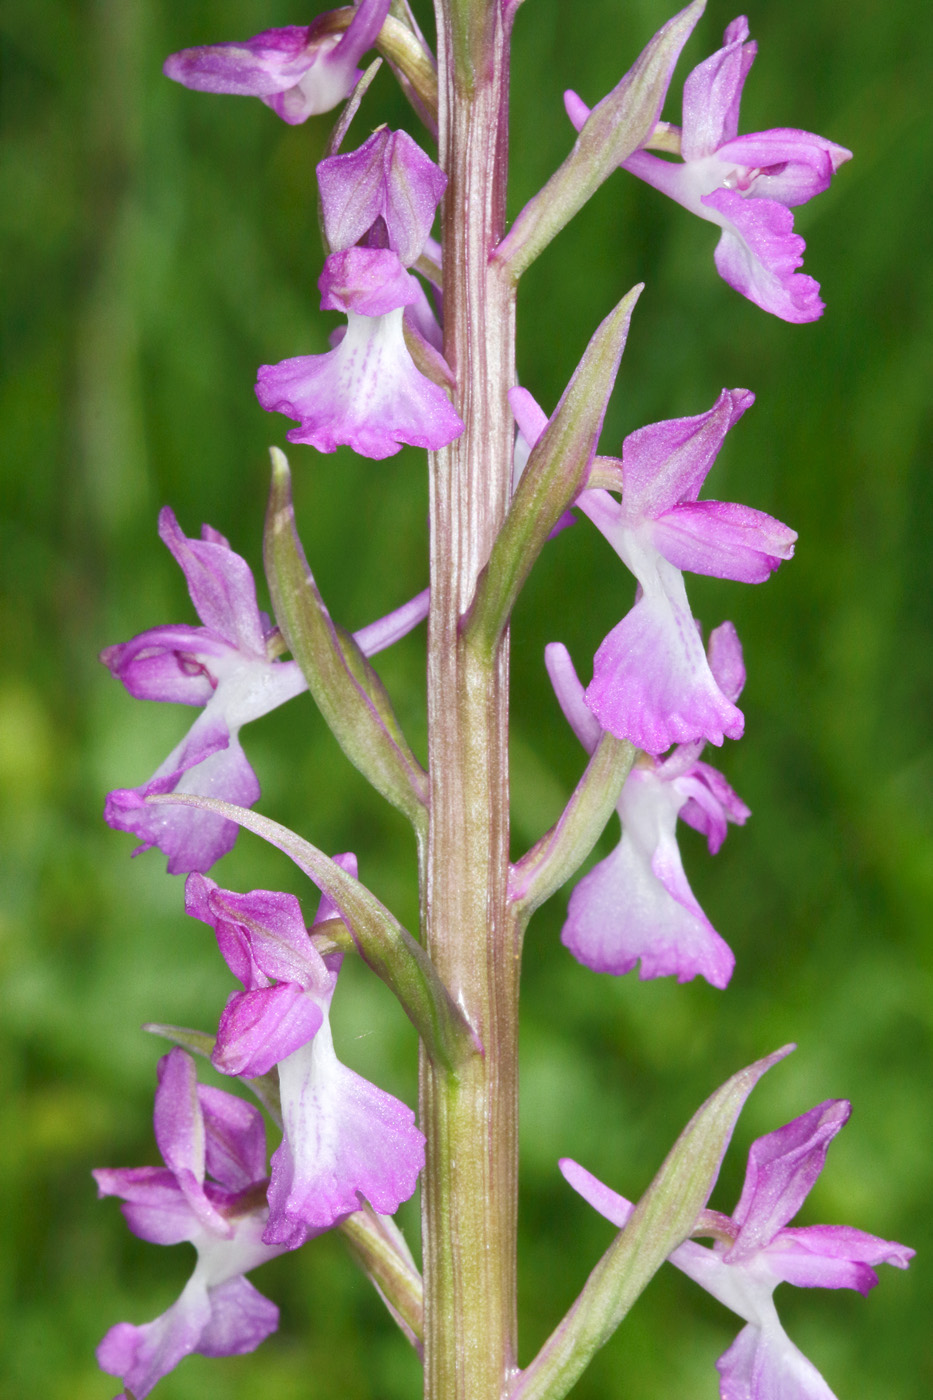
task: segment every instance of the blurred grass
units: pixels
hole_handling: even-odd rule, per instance
[[[602,441],[609,452],[638,424],[707,408],[723,384],[753,387],[759,400],[724,450],[707,492],[771,511],[801,531],[797,557],[760,590],[693,578],[690,597],[707,626],[731,616],[745,641],[747,738],[720,755],[723,769],[755,813],[713,862],[688,830],[681,845],[695,892],[738,956],[730,991],[594,977],[559,948],[563,897],[540,913],[528,941],[523,1032],[522,1360],[527,1360],[579,1287],[610,1231],[563,1186],[554,1159],[573,1154],[629,1195],[638,1194],[695,1104],[739,1065],[792,1038],[801,1046],[749,1102],[715,1204],[733,1205],[748,1141],[827,1096],[851,1096],[856,1108],[802,1219],[850,1222],[922,1250],[908,1274],[889,1272],[872,1298],[781,1289],[781,1316],[840,1396],[917,1400],[930,1395],[931,913],[933,906],[930,379],[933,362],[929,82],[933,29],[928,8],[793,0],[749,13],[761,53],[746,89],[743,130],[790,124],[819,131],[856,150],[829,193],[797,214],[829,311],[816,326],[787,327],[727,290],[712,268],[713,231],[634,182],[614,177],[528,275],[521,294],[520,378],[552,408],[595,324],[633,281],[647,280]],[[285,421],[261,413],[251,391],[256,365],[327,345],[314,291],[320,260],[311,189],[329,120],[290,130],[256,104],[182,92],[159,75],[166,52],[310,18],[294,3],[13,0],[2,22],[4,364],[0,760],[2,787],[0,1129],[4,1396],[103,1400],[115,1387],[95,1369],[92,1347],[113,1320],[151,1318],[173,1298],[190,1265],[185,1250],[158,1250],[130,1237],[114,1203],[95,1202],[90,1167],[152,1162],[151,1089],[160,1046],[137,1031],[147,1018],[211,1027],[230,985],[209,935],[181,914],[181,890],[154,853],[130,864],[131,839],[106,831],[98,816],[106,790],[143,781],[180,735],[189,715],[130,702],[94,660],[100,647],[160,622],[190,619],[185,587],[154,534],[157,508],[169,501],[190,534],[208,519],[258,568],[268,442],[284,443]],[[399,1399],[417,1394],[418,1368],[334,1238],[324,1238],[256,1276],[283,1308],[282,1331],[252,1358],[189,1360],[159,1388],[167,1400],[261,1395]],[[543,678],[542,646],[560,637],[582,664],[628,602],[623,570],[582,526],[558,537],[521,599],[513,635],[515,843],[526,845],[556,813],[582,762]],[[357,627],[424,586],[426,493],[417,453],[377,463],[292,449],[305,547],[335,615]],[[542,183],[569,146],[561,89],[601,97],[668,14],[658,2],[529,0],[516,21],[513,210]],[[249,730],[245,742],[264,784],[263,807],[331,850],[357,849],[363,876],[409,924],[417,917],[413,857],[405,829],[348,768],[305,697]],[[714,1360],[735,1333],[734,1319],[680,1277],[660,1276],[577,1389],[580,1397],[716,1396]],[[411,1100],[416,1084],[410,1029],[380,985],[348,967],[340,998],[342,1052],[358,1069]],[[381,669],[416,746],[423,746],[421,637],[386,654]],[[234,887],[304,888],[283,859],[245,837],[217,874]],[[679,74],[714,48],[733,9],[713,0]],[[411,124],[384,73],[361,120]]]

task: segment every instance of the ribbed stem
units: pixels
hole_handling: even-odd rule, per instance
[[[457,377],[456,406],[466,425],[463,435],[431,461],[431,601],[428,673],[430,818],[423,903],[425,938],[435,965],[485,1047],[456,1078],[423,1062],[421,1108],[428,1145],[423,1189],[425,1309],[425,1394],[432,1400],[499,1400],[515,1368],[515,1250],[517,1175],[517,1055],[518,935],[508,909],[508,639],[486,660],[463,643],[459,625],[509,503],[513,430],[506,394],[514,381],[514,298],[510,284],[488,259],[503,233],[507,152],[508,37],[496,1],[472,5],[438,0],[441,162],[450,180],[444,205],[444,295],[445,353]]]

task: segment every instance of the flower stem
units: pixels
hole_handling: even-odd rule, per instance
[[[444,209],[444,352],[457,378],[455,405],[466,426],[460,438],[431,459],[431,601],[428,667],[430,818],[422,899],[426,942],[435,965],[484,1047],[454,1074],[422,1058],[421,1112],[428,1145],[423,1197],[425,1395],[432,1400],[499,1400],[515,1370],[515,1247],[517,1174],[517,1087],[518,931],[507,900],[509,838],[507,744],[508,634],[487,653],[466,640],[460,624],[508,507],[514,430],[506,396],[514,378],[514,295],[508,280],[489,258],[503,233],[507,153],[508,37],[498,1],[437,0],[441,161],[449,179]]]

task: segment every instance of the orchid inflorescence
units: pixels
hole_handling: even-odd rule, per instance
[[[599,972],[729,983],[735,958],[690,891],[676,841],[678,817],[703,834],[713,855],[750,810],[702,750],[742,736],[745,663],[735,626],[723,620],[704,638],[688,601],[685,573],[759,584],[793,555],[796,532],[757,508],[700,497],[723,441],[755,400],[747,388],[724,389],[709,409],[630,432],[618,458],[597,453],[600,432],[640,288],[628,294],[599,327],[552,414],[514,381],[508,343],[495,379],[492,343],[465,342],[463,326],[493,287],[509,307],[519,276],[614,169],[623,168],[721,229],[715,265],[727,284],[784,321],[810,322],[823,312],[816,282],[798,271],[804,250],[790,210],[826,189],[848,150],[794,128],[738,135],[739,103],[755,52],[743,16],[728,25],[722,46],[685,79],[682,129],[660,119],[675,64],[704,6],[696,0],[660,30],[618,85],[591,109],[573,92],[565,105],[578,137],[566,161],[505,232],[503,215],[471,208],[454,158],[442,168],[407,133],[380,126],[355,150],[340,150],[374,73],[358,66],[377,47],[443,154],[459,151],[458,104],[501,76],[516,0],[487,0],[460,29],[440,5],[441,74],[406,4],[362,0],[311,22],[171,56],[166,75],[197,91],[256,96],[290,125],[350,101],[316,173],[325,250],[320,307],[346,317],[329,350],[259,367],[255,392],[263,408],[294,421],[287,440],[330,454],[340,445],[378,461],[413,445],[434,453],[435,489],[466,497],[470,463],[489,463],[490,485],[484,546],[443,536],[456,505],[432,505],[432,586],[352,635],[330,618],[295,530],[288,463],[275,448],[264,557],[275,619],[260,611],[252,570],[215,528],[189,538],[166,506],[158,532],[182,570],[200,623],[155,627],[101,655],[132,696],[199,707],[191,729],[145,784],[108,794],[105,820],[165,854],[170,874],[186,874],[185,912],[210,928],[236,983],[213,1034],[155,1026],[177,1044],[159,1063],[154,1135],[165,1166],[96,1171],[100,1194],[120,1196],[129,1228],[152,1243],[194,1243],[198,1262],[178,1301],[154,1323],[111,1327],[97,1358],[139,1400],[185,1356],[250,1352],[277,1327],[278,1311],[243,1276],[265,1261],[339,1228],[426,1364],[429,1395],[451,1394],[449,1361],[473,1366],[467,1312],[507,1303],[440,1261],[472,1246],[449,1222],[476,1207],[508,1219],[511,1199],[491,1167],[480,1206],[468,1200],[469,1152],[452,1164],[457,1115],[472,1096],[487,1127],[501,1111],[485,1076],[514,1077],[514,1028],[502,1032],[449,953],[463,931],[436,932],[434,907],[447,859],[440,832],[445,742],[486,762],[498,721],[481,695],[468,742],[469,673],[493,694],[505,674],[502,646],[513,604],[538,555],[561,528],[593,524],[637,582],[635,602],[597,648],[586,685],[561,641],[549,644],[544,661],[560,706],[590,761],[561,819],[511,867],[499,842],[499,925],[517,950],[529,914],[580,868],[615,810],[622,838],[573,888],[562,940],[579,963]],[[778,1282],[869,1291],[881,1261],[905,1268],[913,1251],[845,1226],[790,1226],[850,1109],[831,1099],[754,1143],[740,1203],[730,1218],[706,1207],[740,1108],[779,1050],[731,1078],[694,1115],[638,1207],[570,1160],[560,1164],[570,1184],[622,1232],[563,1321],[529,1367],[518,1371],[503,1322],[497,1395],[560,1397],[666,1257],[740,1316],[747,1325],[719,1363],[722,1400],[819,1400],[831,1391],[782,1330],[771,1297]],[[353,854],[330,856],[254,810],[261,786],[240,744],[240,729],[308,689],[351,761],[411,821],[425,856],[424,940],[413,939],[359,879]],[[390,986],[419,1032],[423,1049],[421,1115],[342,1064],[335,1050],[329,1016],[343,958],[358,955]],[[412,753],[370,659],[429,616],[434,725],[428,771]],[[289,855],[321,893],[313,922],[290,893],[224,890],[209,874],[245,825]],[[415,1192],[427,1143],[424,1285],[392,1214]],[[192,1051],[208,1056],[215,1071],[248,1085],[281,1135],[267,1168],[263,1114],[240,1096],[198,1084]],[[504,113],[488,102],[470,129],[504,152]],[[484,804],[462,790],[460,817],[465,848]],[[467,951],[489,988],[515,968]],[[488,1247],[491,1280],[508,1274],[508,1244]],[[476,1161],[510,1153],[494,1125]],[[495,1389],[470,1379],[460,1393],[482,1400]],[[431,235],[446,198],[442,243]]]

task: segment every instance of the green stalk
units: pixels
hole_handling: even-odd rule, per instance
[[[444,286],[445,354],[457,378],[454,402],[466,426],[461,438],[431,458],[431,611],[429,619],[428,683],[430,818],[422,896],[425,942],[435,966],[484,1047],[453,1075],[421,1056],[421,1118],[428,1143],[423,1202],[425,1396],[432,1400],[500,1400],[516,1367],[515,1276],[517,1177],[517,1068],[518,936],[508,902],[507,631],[490,653],[469,643],[460,626],[509,504],[514,429],[507,399],[514,378],[514,299],[510,280],[489,258],[503,234],[507,154],[508,39],[497,0],[437,0],[441,162],[449,178],[444,210]]]

